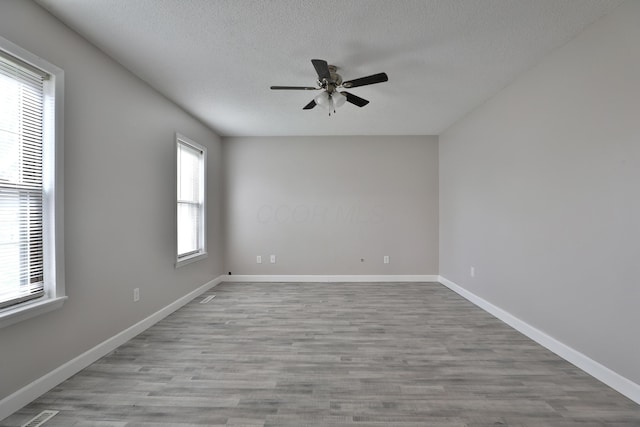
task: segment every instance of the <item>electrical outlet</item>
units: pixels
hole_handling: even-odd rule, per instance
[[[133,300],[134,302],[138,302],[140,299],[140,289],[138,288],[134,288],[133,293]]]
[[[384,256],[383,260],[384,264],[389,264],[390,261],[389,256]]]
[[[471,277],[475,277],[475,269],[472,265],[470,268],[470,275]]]
[[[270,262],[274,264],[276,263],[276,255],[271,255],[270,258]]]
[[[256,258],[256,262],[257,264],[261,264],[262,262],[262,258],[259,254]]]

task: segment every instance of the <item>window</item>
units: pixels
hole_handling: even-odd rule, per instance
[[[62,119],[63,71],[0,37],[0,327],[61,307],[65,298],[64,289],[62,222]]]
[[[180,266],[206,257],[205,220],[205,195],[206,148],[177,133],[176,139],[177,143],[177,259],[176,266]]]

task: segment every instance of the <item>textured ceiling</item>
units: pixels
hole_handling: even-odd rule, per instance
[[[36,0],[41,5],[120,63],[222,135],[415,135],[438,134],[511,82],[555,48],[565,43],[588,25],[623,1],[614,0],[242,0]],[[348,103],[330,118],[323,109],[301,110],[318,92],[298,91],[270,91],[270,85],[315,85],[316,75],[310,61],[313,57],[323,59],[339,67],[339,73],[346,80],[381,72],[388,73],[389,82],[351,89],[352,93],[372,101],[362,109]]]

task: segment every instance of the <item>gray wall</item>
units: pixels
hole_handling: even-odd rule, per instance
[[[235,274],[306,274],[329,275],[438,274],[438,156],[437,137],[370,136],[364,137],[271,137],[223,138],[223,156],[225,168],[225,269]],[[270,264],[267,257],[272,254],[277,255],[277,264]],[[256,264],[256,255],[263,255],[263,264]],[[383,255],[390,255],[390,264],[383,264]]]
[[[218,137],[31,2],[0,1],[0,35],[66,70],[65,166],[66,288],[69,299],[60,310],[0,329],[0,399],[162,308],[222,273],[220,191],[220,143]],[[175,130],[209,147],[209,258],[175,270]],[[131,291],[135,286],[141,289],[141,301],[133,304]]]
[[[638,282],[638,261],[640,254],[640,70],[640,2],[629,1],[598,22],[446,132],[440,138],[440,274],[629,379],[640,384],[640,341],[638,337],[640,289]],[[475,266],[475,278],[470,277],[470,266]]]

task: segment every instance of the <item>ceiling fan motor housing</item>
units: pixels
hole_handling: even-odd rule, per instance
[[[322,81],[318,80],[318,84],[324,89],[331,94],[341,85],[343,81],[341,76],[337,72],[337,67],[333,65],[328,66],[330,73],[330,80],[324,78]]]

